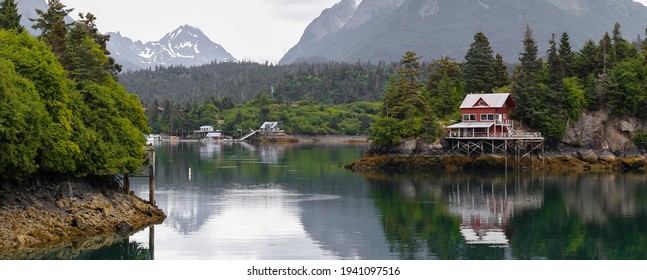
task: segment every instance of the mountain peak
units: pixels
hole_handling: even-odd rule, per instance
[[[177,28],[163,37],[158,41],[144,43],[132,40],[119,34],[110,40],[107,46],[117,62],[123,65],[127,69],[140,69],[158,65],[166,66],[175,65],[195,66],[215,62],[235,61],[237,60],[220,45],[214,42],[202,32],[199,28],[188,25],[182,25]]]

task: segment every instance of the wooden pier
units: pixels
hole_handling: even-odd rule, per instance
[[[507,157],[509,155],[513,155],[518,163],[522,159],[526,157],[531,156],[536,153],[544,154],[544,139],[539,132],[515,132],[515,133],[492,135],[460,135],[451,133],[446,139],[450,144],[452,150],[461,152],[469,156],[475,155],[498,154],[503,154]]]

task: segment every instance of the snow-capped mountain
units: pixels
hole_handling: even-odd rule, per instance
[[[200,29],[187,25],[183,25],[172,32],[167,34],[158,41],[144,43],[140,41],[134,41],[127,37],[122,36],[119,32],[115,33],[107,33],[111,37],[107,47],[115,61],[123,66],[124,70],[135,70],[158,66],[182,65],[187,66],[195,66],[210,63],[215,61],[220,62],[233,61],[237,60],[220,45],[210,40]]]

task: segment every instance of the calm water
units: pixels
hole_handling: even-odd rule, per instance
[[[379,175],[366,177],[344,170],[343,165],[361,157],[366,145],[318,144],[276,145],[222,144],[204,144],[188,142],[163,142],[157,148],[157,204],[168,216],[164,223],[98,250],[84,251],[74,257],[81,259],[235,259],[252,260],[289,259],[308,260],[333,259],[647,259],[647,176],[643,174],[579,175],[545,176],[536,173]],[[141,197],[148,197],[147,179],[136,179],[133,189]]]

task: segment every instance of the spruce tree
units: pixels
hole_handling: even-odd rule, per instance
[[[614,57],[612,48],[613,46],[612,40],[607,31],[601,40],[600,39],[597,58],[598,62],[602,67],[602,73],[606,75],[607,71],[613,67],[613,61]]]
[[[570,44],[570,40],[569,36],[567,32],[563,32],[561,36],[559,47],[559,57],[561,60],[563,67],[565,77],[569,77],[573,76],[574,63],[575,57]]]
[[[22,33],[25,29],[20,23],[21,16],[18,12],[17,5],[14,0],[3,0],[0,4],[0,29],[15,30]]]
[[[107,48],[107,43],[111,37],[109,35],[101,34],[95,24],[96,18],[93,14],[89,13],[85,14],[79,13],[79,20],[74,23],[73,29],[76,29],[84,35],[88,37],[94,41],[100,48],[107,57],[108,55],[108,64],[104,66],[106,71],[107,71],[116,79],[118,75],[122,68],[123,67],[115,62],[114,58],[110,57],[110,52]]]
[[[532,34],[532,31],[528,25],[525,30],[523,39],[524,51],[520,55],[520,66],[516,68],[512,78],[512,87],[511,92],[515,98],[517,106],[513,112],[524,123],[532,127],[536,126],[541,113],[539,111],[540,100],[538,74],[542,66],[541,61],[537,59],[538,48]]]
[[[471,93],[490,92],[495,87],[496,73],[495,68],[496,62],[493,56],[493,52],[488,39],[483,33],[479,32],[474,35],[474,41],[471,45],[465,57],[465,62],[463,66],[465,86],[466,86],[466,91]]]
[[[36,12],[39,17],[35,19],[29,19],[35,23],[32,28],[41,30],[40,38],[48,45],[51,47],[53,52],[57,55],[62,66],[67,70],[71,70],[71,65],[68,57],[66,43],[66,35],[71,24],[64,22],[67,15],[74,9],[68,9],[58,0],[50,0],[48,3],[48,10],[45,12],[36,8]]]
[[[527,73],[534,73],[538,72],[541,68],[541,62],[538,58],[538,48],[536,42],[533,37],[533,33],[530,27],[526,25],[526,29],[524,33],[523,46],[524,44],[524,51],[525,52],[521,53],[520,59],[522,70]]]
[[[599,48],[594,41],[589,39],[585,43],[582,48],[575,57],[574,72],[580,79],[585,79],[589,74],[593,73],[596,75],[602,73],[602,66],[598,58]]]
[[[459,107],[465,94],[462,79],[461,65],[445,56],[439,60],[434,61],[429,67],[429,71],[427,84],[427,88],[430,95],[430,102],[437,117],[442,118],[459,113]]]
[[[497,53],[495,59],[495,87],[499,88],[504,87],[510,84],[510,78],[507,67],[504,62],[502,57],[501,54]]]
[[[424,84],[419,82],[420,68],[419,58],[414,52],[408,51],[402,58],[398,72],[398,76],[391,79],[384,95],[384,103],[382,112],[369,129],[369,134],[375,145],[384,145],[388,146],[398,144],[402,138],[414,137],[429,141],[435,141],[439,136],[441,131],[427,99]]]
[[[565,73],[562,61],[558,53],[555,34],[553,34],[549,42],[549,49],[547,53],[547,92],[543,104],[549,108],[554,113],[558,115],[562,113],[562,108],[564,101],[564,96],[565,92],[564,83]]]

